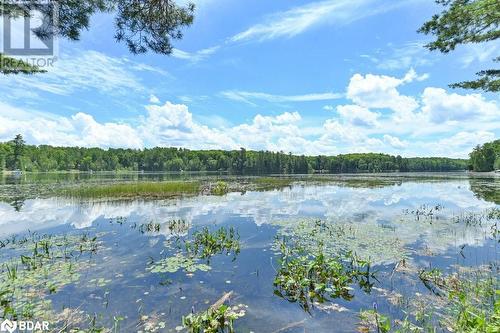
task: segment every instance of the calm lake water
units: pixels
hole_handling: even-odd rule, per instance
[[[441,269],[446,272],[464,266],[499,265],[500,245],[492,228],[498,221],[486,221],[470,224],[457,222],[460,216],[484,212],[499,206],[500,177],[473,178],[463,174],[435,175],[334,176],[330,181],[309,183],[302,181],[278,190],[227,194],[223,196],[204,195],[166,200],[98,201],[73,200],[29,193],[34,188],[69,182],[98,182],[117,181],[114,175],[62,176],[24,176],[20,179],[4,178],[0,189],[3,200],[0,204],[0,239],[12,239],[12,235],[46,235],[96,238],[97,248],[93,251],[74,258],[74,266],[77,276],[65,280],[53,292],[40,295],[29,295],[27,302],[33,302],[36,309],[40,309],[40,301],[50,301],[38,315],[47,317],[58,327],[69,317],[74,325],[86,328],[91,323],[124,332],[141,331],[174,332],[184,315],[205,310],[226,292],[234,291],[231,304],[247,304],[246,315],[235,322],[236,332],[354,332],[358,324],[360,310],[373,308],[375,302],[379,312],[403,319],[405,308],[393,299],[424,298],[431,293],[417,277],[417,270],[396,271],[394,267],[404,259],[412,267]],[[308,314],[297,304],[275,295],[273,283],[280,257],[273,245],[276,237],[286,235],[299,223],[318,219],[349,229],[349,234],[331,240],[331,246],[354,251],[364,258],[369,258],[377,275],[371,291],[362,290],[353,283],[353,300],[335,299],[313,306]],[[175,272],[151,272],[154,264],[177,253],[176,240],[186,238],[206,226],[212,231],[222,227],[233,227],[239,234],[242,249],[235,255],[217,254],[207,262],[212,269],[191,272],[181,269]],[[0,252],[0,261],[7,263],[27,250],[20,245],[6,245]],[[124,175],[119,180],[151,179],[157,180],[189,178],[193,176],[151,175]],[[171,220],[183,220],[181,229],[172,229]],[[417,210],[434,213],[418,215]],[[160,227],[150,229],[148,223]]]

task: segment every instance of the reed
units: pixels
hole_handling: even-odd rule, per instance
[[[261,189],[278,188],[290,186],[296,179],[291,178],[275,177],[258,177],[260,178],[256,178],[252,181],[259,187],[257,188]]]
[[[165,198],[187,194],[197,194],[200,190],[200,184],[197,182],[136,182],[134,183],[124,183],[104,185],[77,187],[64,190],[62,194],[69,197],[78,198],[133,198],[137,197],[146,198]]]

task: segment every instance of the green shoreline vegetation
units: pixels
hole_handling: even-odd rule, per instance
[[[180,148],[164,148],[158,147],[141,149],[108,149],[94,148],[38,146],[26,145],[22,135],[17,135],[13,140],[0,144],[0,170],[18,170],[32,172],[67,171],[115,171],[160,172],[204,171],[227,172],[235,174],[297,174],[320,173],[367,173],[390,172],[431,172],[462,171],[468,169],[469,160],[438,157],[423,157],[407,158],[377,153],[357,153],[332,156],[311,156],[287,154],[283,152],[251,151],[243,149],[230,151],[218,150],[191,150]]]

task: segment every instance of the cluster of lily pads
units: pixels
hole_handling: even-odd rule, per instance
[[[2,243],[11,256],[9,260],[2,263],[0,270],[0,301],[1,317],[15,320],[19,318],[26,319],[35,318],[39,320],[53,318],[50,300],[47,296],[56,292],[67,285],[79,281],[81,271],[89,265],[80,258],[87,254],[93,255],[98,249],[100,244],[96,237],[91,237],[86,234],[57,236],[31,234],[17,240],[13,238]]]
[[[334,257],[340,254],[345,254],[349,252],[356,253],[358,257],[368,260],[373,264],[380,264],[397,262],[407,257],[408,252],[401,240],[380,226],[373,224],[355,224],[347,222],[331,221],[312,219],[303,219],[299,220],[285,220],[272,222],[279,227],[278,236],[280,238],[285,237],[293,240],[297,247],[303,248],[310,253],[314,253],[320,248],[325,255]]]
[[[197,271],[207,271],[211,269],[210,264],[210,258],[217,254],[233,255],[233,261],[240,251],[239,233],[232,227],[228,228],[222,227],[212,232],[207,226],[201,230],[196,231],[191,235],[190,239],[176,239],[178,252],[172,254],[170,253],[165,257],[153,263],[146,269],[154,273],[174,273],[182,269],[186,273],[191,274]]]

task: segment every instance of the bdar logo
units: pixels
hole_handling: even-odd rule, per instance
[[[11,321],[7,319],[3,321],[0,326],[0,331],[4,332],[7,331],[10,333],[12,333],[16,330],[17,326],[17,322],[15,321]]]

